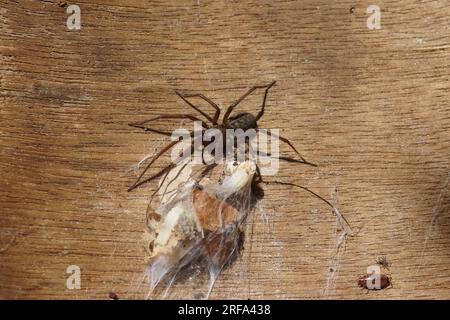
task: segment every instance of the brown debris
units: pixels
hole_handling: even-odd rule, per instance
[[[119,300],[119,299],[118,295],[114,292],[109,292],[109,298],[112,300]]]
[[[376,276],[372,274],[372,275],[367,274],[361,275],[358,278],[358,283],[357,281],[359,287],[369,290],[382,290],[387,288],[391,286],[391,278],[387,275],[383,273],[381,273],[380,275],[379,273],[380,286],[376,288]],[[370,288],[368,283],[370,282],[371,286]]]

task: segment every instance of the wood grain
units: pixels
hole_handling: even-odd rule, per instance
[[[262,299],[325,298],[373,299],[386,298],[450,298],[450,94],[450,8],[447,1],[419,0],[375,1],[382,11],[381,30],[369,30],[366,25],[368,1],[339,0],[265,1],[169,1],[117,0],[75,1],[81,8],[82,30],[70,31],[66,29],[67,10],[55,1],[22,1],[0,0],[0,140],[1,200],[0,229],[0,299],[107,299],[111,291],[123,299],[143,299],[149,291],[144,277],[145,255],[141,240],[148,197],[155,185],[126,192],[135,178],[133,166],[168,140],[128,127],[126,123],[169,112],[185,112],[187,108],[173,90],[205,93],[224,108],[251,86],[278,80],[269,97],[267,111],[259,126],[280,129],[308,159],[319,164],[318,168],[283,163],[275,179],[302,184],[337,202],[357,234],[346,240],[345,247],[336,257],[336,220],[325,205],[302,191],[274,185],[264,186],[265,195],[253,217],[241,259],[221,275],[210,298]],[[392,263],[391,270],[394,288],[366,294],[357,285],[357,277],[383,253]],[[81,290],[66,289],[66,268],[70,265],[81,266]],[[196,297],[188,284],[177,285],[171,297]],[[248,99],[241,109],[256,112],[258,94]],[[171,129],[181,124],[176,122],[161,125]],[[261,214],[266,213],[269,223],[264,223]]]

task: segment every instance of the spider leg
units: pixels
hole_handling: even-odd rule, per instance
[[[171,170],[167,170],[165,173],[163,178],[162,179],[162,180],[156,189],[153,193],[151,197],[150,203],[152,202],[154,197],[158,192],[161,188],[166,180]],[[179,173],[183,170],[185,166],[183,166],[183,167],[174,179],[169,182],[164,191],[161,197],[163,197],[166,193],[168,187],[171,183],[174,180],[178,177]],[[171,169],[176,167],[174,166]]]
[[[332,203],[321,196],[315,192],[308,188],[294,183],[285,182],[277,181],[264,181],[260,175],[260,181],[267,184],[276,184],[290,186],[296,187],[304,190],[321,200],[331,207],[331,208],[336,215],[336,216],[341,217],[347,226],[348,227],[350,226],[349,222],[346,219],[342,214],[340,214]]]
[[[256,123],[264,114],[266,101],[269,89],[277,82],[275,81],[273,81],[265,90],[263,101],[260,112],[257,115],[255,119]]]
[[[182,172],[186,167],[189,163],[190,162],[186,162],[178,171],[174,178],[169,181],[164,190],[161,197],[163,197],[165,196],[170,185],[179,177]],[[164,184],[166,179],[170,172],[171,171],[167,171],[167,172],[157,188],[152,195],[152,196],[151,200],[154,197]],[[174,169],[176,166],[171,167]]]
[[[161,131],[146,127],[145,124],[149,122],[155,121],[161,119],[188,119],[193,121],[197,121],[201,122],[203,127],[205,128],[209,128],[209,126],[202,120],[197,117],[187,114],[170,114],[166,115],[163,115],[157,116],[153,118],[135,122],[129,123],[129,126],[140,128],[145,130],[146,131],[153,131],[153,132],[157,131],[157,133],[161,133]],[[163,133],[166,134],[166,132]]]
[[[290,157],[280,156],[279,155],[278,159],[288,162],[295,163],[307,164],[308,165],[317,166],[301,159],[295,159]],[[260,155],[264,157],[272,157],[271,153],[261,152],[263,151],[257,151],[257,155],[260,156]]]
[[[165,170],[164,176],[161,181],[157,188],[153,193],[150,199],[150,200],[148,207],[149,209],[150,207],[154,197],[162,187],[164,184],[168,176],[172,169],[173,169],[177,166],[173,163],[169,166],[168,170]],[[165,196],[167,192],[167,190],[171,183],[176,180],[184,169],[188,164],[188,162],[182,166],[182,167],[171,181],[169,181],[165,188],[164,192],[163,192],[161,197]],[[148,221],[149,217],[147,214],[147,219]]]
[[[264,106],[268,90],[269,89],[277,82],[275,80],[268,85],[255,86],[251,88],[235,102],[229,106],[225,114],[223,119],[223,123],[226,124],[230,115],[236,106],[241,102],[249,95],[254,91],[258,89],[261,89],[266,88],[264,99],[262,112],[264,112]],[[260,117],[263,115],[259,115],[261,112],[257,115]]]
[[[153,158],[151,162],[150,162],[139,176],[134,184],[128,188],[128,191],[131,191],[140,186],[148,182],[161,176],[172,169],[175,165],[172,163],[167,166],[154,175],[150,177],[143,180],[141,180],[146,171],[147,171],[157,158],[158,160],[159,156],[161,156],[164,152],[162,153],[158,153],[158,155]],[[167,151],[171,148],[171,147],[175,145],[175,144],[170,143],[167,147],[162,150]],[[180,141],[173,141],[177,143]]]
[[[288,139],[274,133],[270,132],[270,135],[277,138],[291,147],[291,149],[295,151],[295,152],[300,158],[303,162],[304,163],[312,166],[317,167],[317,165],[308,161],[303,157],[301,155],[293,145]],[[255,130],[258,132],[261,130],[257,129]],[[281,160],[281,157],[280,158]]]
[[[173,141],[167,145],[156,154],[147,165],[141,173],[134,184],[127,191],[131,191],[141,185],[161,176],[168,170],[170,170],[176,166],[176,163],[172,163],[172,164],[164,168],[156,174],[146,179],[141,181],[141,180],[144,175],[155,161],[166,152],[168,151],[177,144],[183,140],[182,139]],[[196,131],[191,131],[190,134],[191,139],[195,139],[191,143],[190,150],[191,148],[191,155],[194,151],[194,149],[198,140],[202,141],[203,133],[197,137],[195,137]]]
[[[202,94],[185,94],[184,96],[185,98],[189,98],[198,97],[202,99],[211,105],[215,110],[215,114],[213,120],[212,118],[212,123],[215,124],[217,124],[218,119],[220,115],[220,109],[217,104],[216,104],[210,99]]]
[[[156,129],[150,128],[143,126],[135,125],[130,123],[129,126],[140,128],[144,130],[146,132],[150,131],[151,132],[152,132],[166,136],[172,136],[172,133]]]
[[[193,104],[188,100],[187,101],[186,96],[177,91],[174,92],[185,102],[191,107],[198,112],[204,116],[207,120],[213,124],[215,124],[214,120],[206,113],[201,110]]]

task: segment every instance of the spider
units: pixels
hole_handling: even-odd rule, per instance
[[[219,129],[223,137],[227,137],[227,129],[241,129],[245,131],[249,129],[255,129],[258,133],[258,121],[263,117],[265,110],[266,102],[269,90],[275,85],[276,81],[272,81],[270,84],[266,85],[253,86],[244,94],[227,108],[220,123],[219,120],[221,110],[217,104],[203,94],[183,94],[178,91],[174,91],[181,99],[193,109],[204,117],[207,121],[202,120],[196,116],[189,114],[172,114],[160,115],[146,120],[129,123],[130,126],[167,136],[172,136],[172,133],[155,129],[147,126],[148,123],[163,119],[186,119],[200,122],[203,128],[203,132],[208,129]],[[150,161],[138,177],[134,184],[127,190],[130,191],[161,176],[166,175],[175,167],[175,163],[172,163],[153,175],[144,179],[144,175],[155,162],[160,157],[180,142],[180,140],[171,142],[160,150]],[[257,115],[255,116],[247,112],[242,112],[232,116],[231,115],[235,108],[247,97],[257,89],[265,89],[261,108]],[[278,159],[290,162],[296,162],[314,166],[316,165],[304,159],[290,141],[282,136],[271,133],[272,136],[285,143],[298,155],[299,159],[282,156]],[[214,116],[211,116],[207,113],[203,111],[188,100],[190,98],[199,98],[208,103],[215,111]],[[202,141],[203,148],[207,146],[213,141]],[[267,156],[271,154],[258,151],[258,153]],[[189,133],[194,140],[194,130]],[[194,142],[192,139],[191,148],[193,150]]]
[[[202,126],[202,133],[209,129],[217,129],[222,133],[222,137],[228,138],[227,129],[240,129],[244,131],[251,129],[259,131],[258,122],[264,115],[268,93],[276,82],[274,81],[267,85],[261,85],[252,87],[226,109],[220,122],[221,109],[212,100],[202,94],[183,94],[177,91],[174,92],[190,107],[207,120],[201,120],[199,116],[186,113],[180,114],[169,114],[161,115],[142,121],[130,123],[129,125],[147,131],[171,137],[172,133],[153,128],[148,124],[158,120],[169,119],[185,119],[200,122]],[[343,220],[348,227],[347,221],[332,203],[313,191],[303,186],[288,182],[272,181],[263,181],[259,168],[256,166],[256,173],[252,179],[251,192],[233,195],[224,199],[215,198],[216,202],[220,204],[220,209],[224,205],[223,201],[238,211],[240,216],[226,228],[220,228],[209,232],[198,246],[193,248],[193,253],[187,254],[180,265],[185,265],[187,260],[195,257],[197,252],[205,256],[209,264],[214,264],[214,269],[221,270],[236,258],[243,246],[243,232],[241,227],[245,222],[248,214],[255,206],[256,201],[263,196],[263,190],[259,187],[260,183],[284,185],[293,188],[303,189],[324,202],[330,207],[338,218]],[[130,191],[157,178],[164,176],[162,182],[166,179],[169,173],[177,165],[174,161],[155,174],[149,177],[144,177],[145,173],[151,168],[155,161],[167,152],[182,140],[170,142],[152,157],[135,182],[127,191]],[[257,89],[265,89],[261,107],[256,116],[247,112],[243,112],[232,115],[238,105]],[[282,156],[277,159],[314,166],[316,165],[304,159],[287,138],[271,133],[269,134],[286,144],[297,154],[296,158]],[[200,109],[189,100],[191,98],[200,98],[215,110],[213,117]],[[190,131],[191,146],[185,149],[193,151],[196,144],[194,131]],[[201,141],[203,147],[207,147],[212,141]],[[171,282],[175,279],[177,272],[181,269],[177,266],[172,270],[176,270]],[[207,208],[211,214],[215,209],[208,203]],[[151,220],[153,211],[148,211],[147,219]],[[215,164],[206,166],[205,170],[210,170]],[[201,185],[195,185],[196,190],[201,190]],[[262,156],[272,156],[267,153]],[[178,173],[183,170],[184,165]],[[159,187],[154,194],[158,191]]]
[[[391,265],[390,261],[388,260],[386,256],[381,256],[377,258],[376,263],[381,266],[387,269],[389,269],[389,268]]]

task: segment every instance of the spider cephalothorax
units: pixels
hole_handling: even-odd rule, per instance
[[[228,119],[227,128],[230,129],[243,129],[241,130],[257,129],[257,123],[256,119],[252,114],[248,113],[241,113],[237,115]]]
[[[253,129],[258,133],[258,121],[264,115],[266,102],[269,89],[277,82],[274,81],[267,85],[254,86],[227,108],[221,123],[218,122],[221,111],[218,105],[202,94],[182,94],[176,90],[176,94],[192,108],[204,117],[206,121],[190,114],[169,114],[157,116],[153,118],[138,122],[130,123],[131,126],[171,137],[172,133],[159,130],[146,126],[147,123],[162,119],[187,119],[193,121],[198,121],[203,126],[203,132],[208,129],[218,129],[226,136],[226,129],[240,129],[244,131]],[[128,189],[130,191],[143,184],[166,174],[175,167],[174,163],[170,164],[155,174],[147,178],[143,178],[145,174],[157,159],[181,141],[173,141],[164,147],[151,159],[134,184]],[[248,96],[257,89],[265,89],[261,108],[256,116],[246,112],[231,116],[234,109]],[[315,165],[305,160],[287,138],[277,135],[271,134],[272,136],[289,145],[290,148],[295,151],[300,159],[295,159],[287,157],[279,157],[279,159],[294,162],[298,162],[315,166]],[[193,104],[187,99],[196,97],[202,99],[215,109],[215,113],[213,117],[203,111]],[[190,132],[192,142],[191,147],[192,153],[194,148],[194,131]],[[204,148],[212,141],[201,141]],[[265,154],[265,156],[270,156],[270,154]]]

